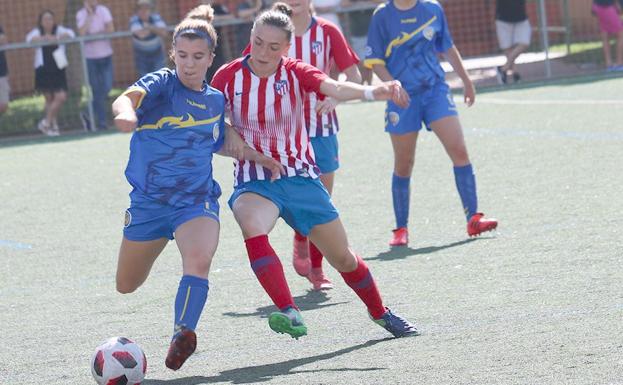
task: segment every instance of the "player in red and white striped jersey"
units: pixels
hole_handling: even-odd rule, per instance
[[[267,169],[248,161],[237,161],[235,174],[236,184],[229,204],[242,231],[251,266],[260,283],[279,310],[269,315],[269,325],[277,333],[286,333],[297,339],[308,332],[290,292],[281,263],[269,242],[268,235],[280,216],[294,229],[312,240],[365,304],[372,318],[396,337],[416,335],[418,330],[408,322],[385,308],[375,282],[365,262],[350,250],[344,228],[326,190],[318,180],[318,171],[304,123],[304,103],[309,92],[329,96],[339,100],[348,100],[361,98],[391,100],[406,107],[410,100],[397,81],[366,87],[350,82],[337,82],[311,65],[286,57],[294,27],[291,21],[285,14],[275,11],[266,11],[255,20],[251,36],[251,53],[224,66],[214,75],[212,85],[224,93],[230,121],[250,147],[281,162],[283,167],[282,174],[273,183],[269,180],[273,175]],[[283,4],[285,11],[290,8]]]
[[[327,74],[334,73],[336,65],[338,71],[344,73],[348,81],[361,83],[361,75],[357,66],[359,59],[337,26],[328,20],[313,16],[310,11],[310,0],[284,0],[292,9],[291,19],[295,28],[295,32],[291,39],[288,56],[310,64]],[[320,101],[312,92],[305,104],[305,121],[315,153],[316,161],[321,173],[321,181],[331,196],[333,188],[335,171],[339,168],[339,157],[337,135],[339,127],[335,109],[328,114],[317,114],[316,107]],[[324,274],[322,267],[322,254],[313,243],[309,243],[307,237],[295,232],[293,243],[293,265],[298,274],[307,277],[312,284],[314,290],[324,290],[332,288],[332,284]],[[322,103],[333,103],[327,99]]]

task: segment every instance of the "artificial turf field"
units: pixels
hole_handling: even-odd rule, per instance
[[[274,309],[249,268],[242,237],[226,203],[232,188],[232,160],[216,157],[215,173],[223,188],[220,244],[211,269],[209,298],[198,328],[198,350],[178,373],[166,370],[163,362],[172,330],[173,302],[182,268],[175,243],[170,243],[157,261],[147,282],[134,294],[122,295],[115,292],[116,259],[129,191],[123,172],[128,154],[129,135],[115,134],[4,141],[0,146],[0,384],[91,384],[89,359],[95,347],[109,336],[122,335],[135,340],[144,350],[149,364],[145,385],[249,384],[623,384],[623,115],[622,78],[516,88],[479,94],[474,108],[459,107],[467,143],[477,176],[480,210],[500,220],[499,231],[469,240],[449,160],[433,133],[420,134],[412,183],[409,248],[390,249],[387,245],[393,224],[390,183],[393,158],[389,139],[382,129],[384,103],[356,103],[339,106],[342,167],[337,175],[334,198],[354,249],[367,260],[389,307],[417,324],[423,336],[396,340],[369,320],[364,307],[333,269],[324,267],[337,287],[325,293],[310,292],[308,282],[295,274],[291,266],[291,231],[280,221],[270,238],[282,260],[292,290],[307,323],[309,335],[297,341],[270,331],[265,316]]]

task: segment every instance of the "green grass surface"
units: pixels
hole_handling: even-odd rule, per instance
[[[309,292],[310,283],[294,274],[290,260],[291,232],[281,221],[271,236],[308,327],[308,335],[297,341],[269,330],[266,317],[274,309],[250,270],[241,236],[226,202],[231,190],[231,160],[217,157],[214,171],[223,188],[220,244],[211,269],[209,300],[199,325],[197,352],[178,373],[166,370],[163,363],[172,330],[173,302],[182,267],[174,242],[164,250],[145,285],[131,295],[116,294],[114,282],[116,259],[129,192],[123,173],[128,154],[129,135],[116,134],[67,136],[54,140],[10,141],[0,147],[0,266],[1,384],[91,384],[89,361],[93,349],[108,336],[122,335],[135,339],[146,352],[148,363],[147,385],[248,384],[623,384],[621,321],[623,314],[621,254],[623,198],[621,109],[623,78],[493,92],[480,95],[474,108],[460,108],[466,139],[478,178],[480,209],[500,220],[499,232],[469,240],[449,161],[434,134],[423,132],[420,136],[412,185],[409,248],[390,250],[387,245],[393,223],[390,184],[393,153],[387,135],[382,131],[383,103],[356,103],[340,106],[342,166],[336,178],[334,199],[355,250],[366,259],[382,290],[387,306],[416,323],[424,335],[408,339],[386,339],[390,335],[369,320],[363,306],[332,269],[326,268],[337,288],[324,294]]]

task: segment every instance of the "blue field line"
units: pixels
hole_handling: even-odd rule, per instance
[[[562,138],[567,139],[575,139],[585,141],[623,141],[623,132],[585,132],[563,131],[545,131],[534,129],[529,130],[505,128],[495,129],[481,128],[473,127],[468,129],[469,132],[476,134],[486,134],[510,136],[523,137],[530,137],[551,138],[558,139]]]
[[[14,249],[32,249],[33,247],[32,245],[20,243],[15,241],[5,240],[0,239],[0,247],[2,246]]]

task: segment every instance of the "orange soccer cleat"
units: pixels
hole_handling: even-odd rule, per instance
[[[496,219],[490,218],[484,218],[484,213],[475,213],[470,219],[467,225],[467,232],[470,237],[479,235],[484,232],[491,231],[497,228],[498,222]]]
[[[390,246],[406,246],[408,243],[408,230],[406,227],[403,227],[392,230],[393,234],[392,238],[389,243]]]

